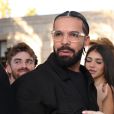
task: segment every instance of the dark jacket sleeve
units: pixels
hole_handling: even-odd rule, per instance
[[[52,110],[55,108],[52,106],[55,106],[53,99],[54,98],[53,91],[53,85],[50,84],[52,83],[48,83],[47,85],[47,80],[50,80],[48,79],[50,78],[46,79],[47,77],[45,76],[45,79],[44,76],[47,73],[43,72],[45,74],[40,75],[39,74],[38,72],[33,72],[35,71],[28,73],[16,80],[12,85],[12,89],[14,93],[15,97],[14,95],[16,101],[17,113],[15,114],[46,114],[48,113],[52,114]]]
[[[19,79],[16,80],[12,85],[12,89],[14,93],[15,103],[16,101],[16,107],[17,111],[16,114],[44,114],[44,110],[41,103],[40,91],[38,90],[40,90],[39,87],[39,83],[38,81],[38,85],[34,86],[33,85],[35,84],[31,84],[30,86],[29,82],[30,84],[30,80],[27,80],[26,82],[26,77],[24,74],[23,78]],[[41,86],[40,87],[43,89]],[[38,93],[40,94],[37,94]]]

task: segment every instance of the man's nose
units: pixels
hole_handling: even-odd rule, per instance
[[[68,34],[64,34],[64,35],[61,42],[62,42],[63,46],[65,44],[70,44],[70,42]]]
[[[28,67],[27,66],[26,62],[22,62],[21,66],[22,64],[22,67],[26,68],[24,67]]]

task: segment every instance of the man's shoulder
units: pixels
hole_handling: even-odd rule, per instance
[[[50,76],[48,72],[48,69],[45,68],[45,65],[41,64],[43,65],[40,65],[35,69],[32,71],[27,73],[21,77],[16,80],[11,86],[13,87],[23,85],[31,85],[31,86],[35,84],[41,84],[41,81],[43,83],[45,81],[49,81],[49,76]]]
[[[80,66],[80,70],[83,74],[88,75],[90,75],[89,71],[87,70],[85,66],[81,65]]]
[[[21,92],[19,91],[24,92],[29,90],[34,91],[32,90],[39,91],[44,91],[46,87],[53,88],[54,86],[54,81],[52,77],[47,71],[48,70],[43,70],[41,67],[41,66],[37,68],[33,71],[28,73],[22,77],[16,80],[11,86],[12,90],[15,96],[18,92]]]

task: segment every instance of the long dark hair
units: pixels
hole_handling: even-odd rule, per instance
[[[108,46],[104,45],[96,44],[92,46],[92,48],[91,46],[87,52],[85,59],[85,64],[86,62],[86,58],[87,58],[89,53],[95,50],[97,52],[102,56],[104,63],[104,77],[107,82],[109,85],[114,87],[114,56],[111,50]]]

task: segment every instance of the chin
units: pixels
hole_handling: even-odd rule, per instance
[[[95,79],[98,77],[93,75],[91,76]]]

